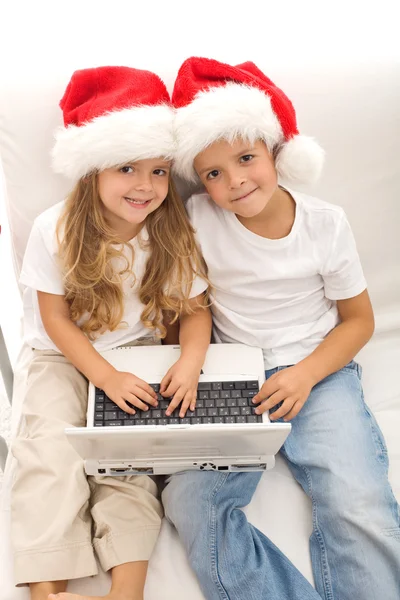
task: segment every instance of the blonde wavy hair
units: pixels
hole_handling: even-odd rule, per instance
[[[120,239],[110,227],[105,219],[102,202],[99,194],[97,172],[79,180],[67,199],[65,209],[57,224],[57,235],[61,265],[64,274],[65,298],[69,306],[71,319],[76,322],[85,317],[79,328],[92,340],[106,330],[112,331],[123,326],[124,301],[123,279],[134,272],[134,250],[132,245]],[[160,206],[146,217],[145,225],[148,233],[148,242],[140,240],[140,244],[149,244],[150,252],[138,293],[144,308],[141,315],[143,324],[161,338],[166,336],[166,328],[163,322],[163,313],[168,315],[168,319],[171,324],[177,320],[182,312],[194,312],[189,303],[189,295],[195,276],[201,276],[207,281],[205,265],[195,241],[193,229],[189,221],[183,204],[170,179],[167,197]],[[123,268],[115,270],[115,259],[122,259]],[[131,252],[131,261],[127,259],[125,251],[127,245]]]

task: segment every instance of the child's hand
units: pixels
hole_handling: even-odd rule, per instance
[[[158,405],[157,396],[154,390],[144,381],[132,374],[127,372],[121,372],[116,370],[107,378],[107,382],[101,387],[109,398],[114,402],[124,411],[130,414],[135,414],[136,411],[129,406],[126,402],[128,401],[136,407],[142,410],[148,410],[148,404],[156,407]]]
[[[289,421],[295,417],[300,411],[306,402],[315,383],[310,374],[299,364],[277,372],[271,376],[263,385],[260,391],[253,399],[253,403],[257,404],[261,402],[260,406],[256,410],[256,414],[261,414],[267,410],[270,410],[279,403],[283,402],[282,406],[275,411],[272,415],[270,413],[270,420],[275,420],[284,417],[284,421]]]
[[[182,404],[179,415],[182,419],[184,417],[188,408],[193,411],[196,405],[197,391],[198,381],[202,365],[196,361],[181,357],[168,371],[161,382],[160,387],[160,393],[166,397],[173,397],[166,412],[166,416],[170,416],[177,406],[182,402]]]

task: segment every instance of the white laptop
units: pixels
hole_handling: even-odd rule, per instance
[[[211,344],[200,376],[196,409],[193,413],[189,411],[184,419],[180,419],[176,411],[170,418],[164,414],[170,401],[159,396],[159,408],[136,412],[134,417],[122,411],[96,387],[89,384],[87,426],[82,428],[67,428],[66,434],[70,442],[85,461],[85,469],[88,475],[107,475],[168,474],[190,469],[232,471],[266,470],[274,466],[275,456],[291,430],[290,424],[271,423],[266,412],[261,416],[255,415],[251,400],[265,380],[262,349],[236,344]],[[130,371],[150,384],[158,392],[158,386],[167,371],[180,356],[180,346],[149,346],[120,347],[101,354],[115,367],[122,371]]]

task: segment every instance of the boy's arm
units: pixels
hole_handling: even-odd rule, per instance
[[[349,363],[370,339],[374,331],[374,315],[367,289],[354,298],[336,301],[341,323],[333,329],[319,346],[305,359],[299,363],[309,373],[314,385],[329,375],[339,370]]]
[[[271,376],[253,400],[255,404],[262,402],[255,412],[259,414],[271,409],[281,402],[282,404],[270,417],[271,421],[282,417],[288,422],[298,414],[306,402],[313,387],[327,376],[339,370],[349,363],[368,341],[374,332],[374,319],[372,307],[367,290],[357,296],[346,300],[338,300],[337,304],[341,322],[308,357],[304,359],[294,366],[278,372]]]

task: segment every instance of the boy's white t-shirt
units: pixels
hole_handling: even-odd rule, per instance
[[[61,213],[64,207],[64,201],[48,209],[35,219],[27,245],[20,277],[20,283],[25,287],[23,293],[24,323],[24,339],[32,348],[44,350],[50,349],[59,351],[47,334],[43,325],[38,304],[37,291],[41,291],[57,295],[64,295],[62,272],[58,263],[58,245],[56,237],[56,226]],[[147,232],[144,226],[139,235],[130,242],[134,249],[134,259],[133,268],[135,275],[127,275],[123,282],[125,306],[123,320],[127,324],[112,332],[106,331],[95,339],[92,345],[99,351],[104,351],[135,340],[141,337],[154,334],[144,326],[140,319],[144,306],[139,300],[138,293],[150,250],[140,243],[139,236],[141,240],[147,239]],[[194,297],[200,294],[206,289],[207,285],[203,279],[197,277],[193,282],[190,297]],[[125,261],[120,257],[114,265],[121,270],[125,265]],[[131,251],[127,248],[125,252],[128,259],[131,259]],[[132,285],[136,277],[136,282]]]
[[[339,322],[338,310],[335,301],[355,297],[367,288],[351,228],[342,209],[301,193],[290,192],[296,204],[295,222],[288,236],[280,239],[266,239],[246,229],[232,212],[220,208],[205,194],[194,195],[188,200],[187,209],[206,263],[212,288],[214,335],[216,342],[240,343],[263,348],[265,369],[294,364],[307,357]]]

